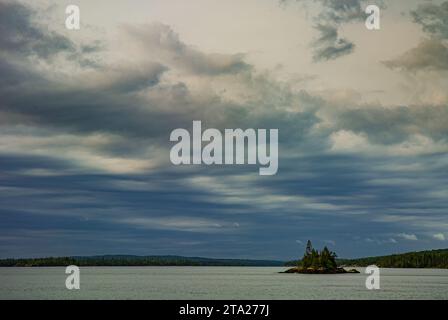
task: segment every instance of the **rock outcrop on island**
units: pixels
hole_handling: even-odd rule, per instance
[[[358,270],[354,269],[347,270],[341,267],[342,268],[330,269],[322,268],[314,269],[316,268],[311,268],[293,267],[281,273],[291,273],[312,274],[334,274],[355,273],[360,273]]]
[[[360,273],[355,269],[346,270],[343,268],[337,266],[336,259],[337,256],[336,253],[331,251],[326,247],[320,252],[316,250],[312,247],[311,241],[308,240],[305,252],[303,258],[299,261],[297,266],[289,269],[282,273],[290,273],[313,274],[332,274],[355,273]]]

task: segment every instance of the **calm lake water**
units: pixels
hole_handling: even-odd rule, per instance
[[[286,268],[269,267],[81,267],[81,289],[69,291],[65,287],[65,268],[52,267],[50,268],[0,268],[0,299],[448,299],[448,270],[430,269],[381,269],[381,289],[369,291],[365,287],[366,274],[318,275],[278,274]]]

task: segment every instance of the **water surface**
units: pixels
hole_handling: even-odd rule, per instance
[[[65,268],[55,267],[43,267],[41,268],[0,268],[0,299],[448,299],[448,270],[436,269],[381,269],[381,290],[367,290],[365,286],[366,276],[360,268],[361,274],[321,275],[278,274],[286,268],[272,267],[81,267],[81,290],[66,290],[65,285]]]

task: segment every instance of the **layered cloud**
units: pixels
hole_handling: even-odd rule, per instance
[[[398,234],[398,236],[406,240],[415,241],[417,241],[418,240],[416,235],[415,234],[411,234],[402,233]]]
[[[438,240],[443,241],[447,240],[446,239],[443,233],[436,233],[438,234],[434,234],[433,237]]]
[[[394,60],[388,61],[385,62],[386,66],[393,68],[398,68],[410,71],[416,71],[424,69],[435,70],[448,70],[448,47],[438,40],[433,39],[431,40],[426,40],[418,45],[418,47],[412,49],[403,54],[402,56]]]
[[[37,23],[32,8],[17,3],[1,2],[1,11],[0,147],[1,229],[4,239],[0,245],[0,255],[113,253],[122,252],[179,254],[179,248],[188,249],[185,253],[219,256],[286,257],[296,253],[296,238],[304,242],[309,238],[343,248],[346,255],[356,255],[362,249],[356,239],[374,239],[363,244],[405,249],[424,241],[439,240],[448,228],[446,195],[448,116],[446,105],[420,101],[408,106],[383,105],[380,101],[365,103],[358,97],[336,99],[317,92],[311,92],[276,77],[274,72],[259,67],[242,52],[225,53],[207,52],[182,40],[182,35],[164,23],[128,24],[117,28],[113,40],[96,39],[83,43]],[[173,167],[169,161],[169,133],[176,128],[190,128],[193,120],[202,120],[204,126],[216,128],[278,128],[280,135],[280,167],[277,175],[268,179],[260,178],[252,166],[228,167]],[[315,46],[316,60],[332,59],[352,51],[354,44],[338,35],[340,25],[360,20],[361,1],[318,1],[325,8],[318,18],[325,16],[330,23],[315,24],[321,35]],[[444,28],[420,23],[440,38]],[[400,67],[409,69],[417,61],[402,59]],[[58,240],[63,244],[63,248],[47,244]],[[93,253],[90,241],[96,241],[98,250]],[[444,64],[443,59],[433,63]]]
[[[424,40],[416,47],[411,49],[398,58],[384,62],[389,67],[394,68],[398,68],[414,72],[421,70],[435,70],[444,71],[448,70],[448,22],[446,17],[448,16],[448,1],[440,4],[430,3],[426,3],[419,5],[415,11],[410,11],[414,21],[421,26],[423,30],[429,37]]]

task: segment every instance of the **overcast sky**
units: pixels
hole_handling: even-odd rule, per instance
[[[301,255],[308,238],[318,247],[328,246],[342,257],[368,256],[408,251],[448,247],[448,1],[274,0],[49,1],[0,1],[0,257],[113,254],[164,255],[278,259],[291,259]],[[276,176],[259,176],[257,166],[174,166],[169,162],[170,132],[178,127],[191,130],[192,120],[201,120],[207,128],[279,128],[279,170]],[[81,31],[65,29],[65,6],[76,3],[81,9]],[[364,24],[367,3],[381,6],[381,30],[369,31]]]

